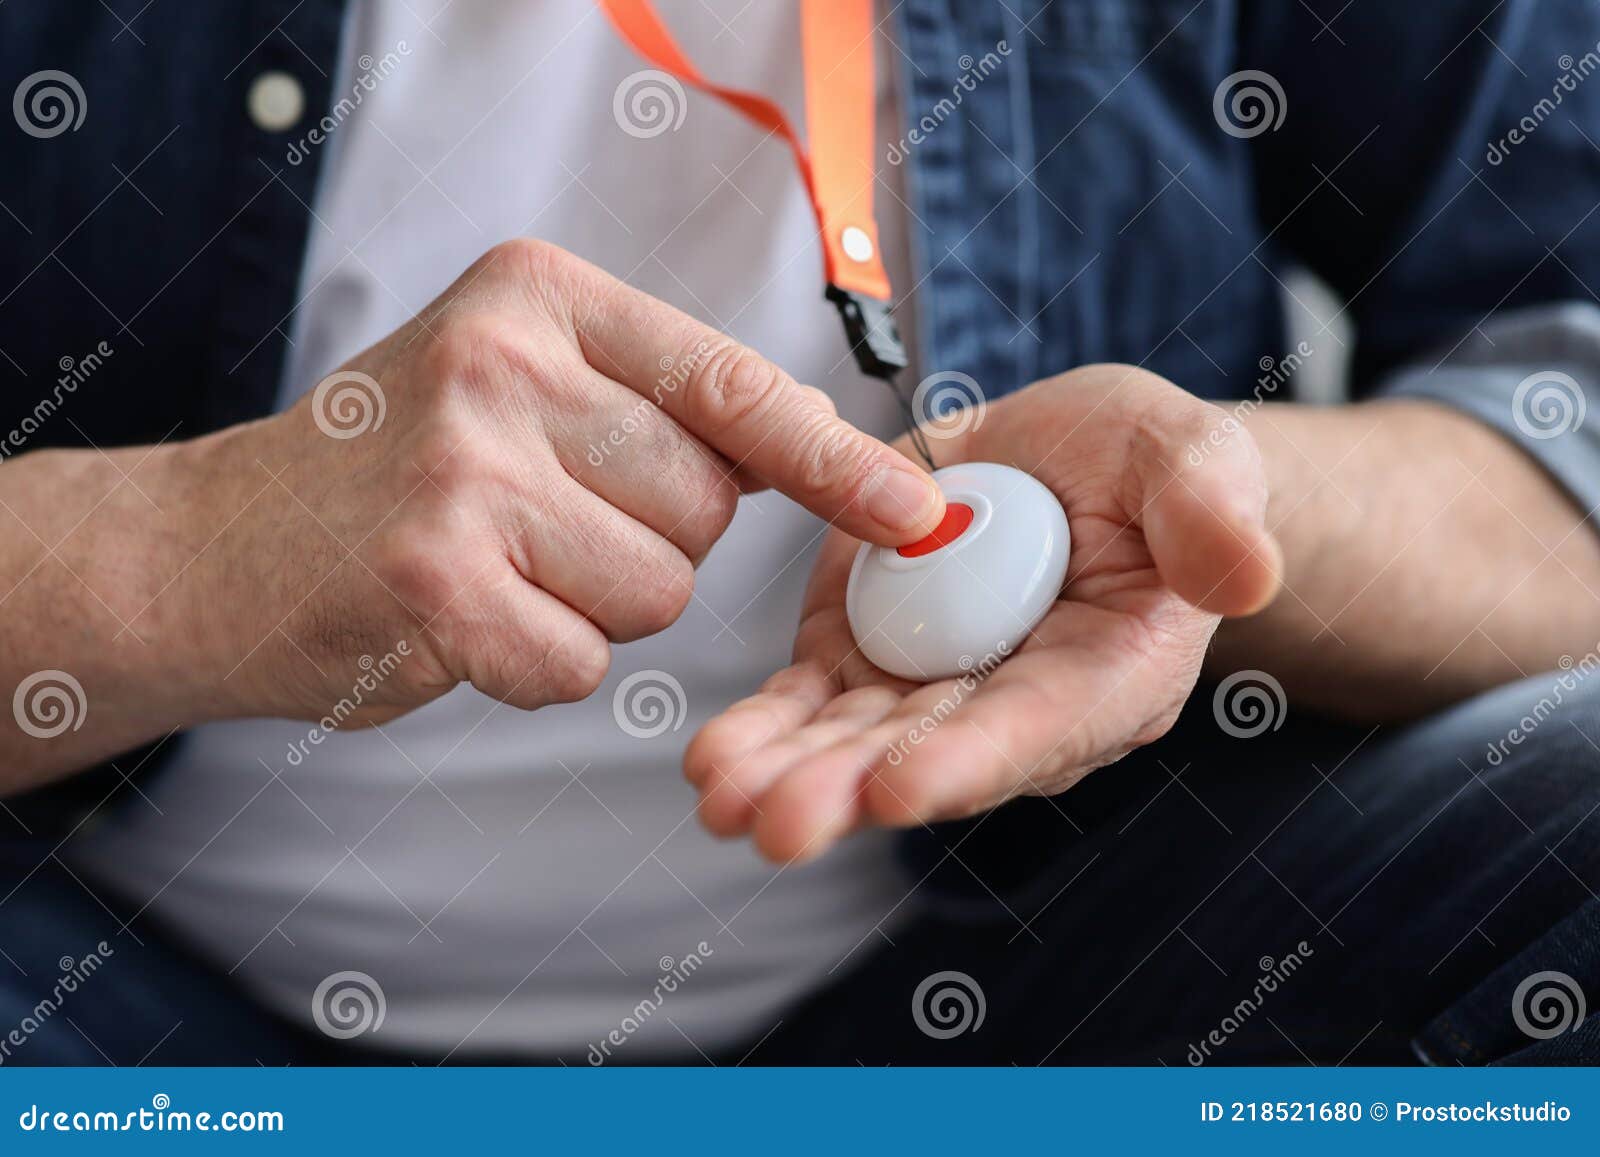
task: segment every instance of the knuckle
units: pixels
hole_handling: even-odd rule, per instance
[[[486,616],[479,615],[447,632],[453,653],[463,669],[467,681],[484,694],[523,709],[532,710],[547,705],[553,699],[541,677],[548,666],[538,650],[526,639],[505,632],[502,624],[490,622]]]
[[[871,464],[859,440],[842,421],[826,421],[817,423],[802,440],[798,451],[797,472],[794,481],[806,494],[821,495],[851,492],[865,483]]]
[[[493,270],[497,276],[514,280],[525,277],[538,278],[548,275],[553,268],[568,258],[566,252],[556,245],[534,238],[519,236],[501,241],[489,249],[481,260],[484,274]]]
[[[677,621],[689,604],[693,590],[693,571],[687,559],[680,554],[674,559],[658,567],[652,581],[645,584],[637,598],[636,607],[639,624],[647,634],[655,634],[665,630]]]
[[[431,621],[441,616],[454,599],[457,591],[456,562],[460,552],[438,533],[419,533],[411,526],[404,534],[388,536],[376,545],[369,565],[380,579],[411,612],[425,621]]]
[[[797,386],[798,394],[811,406],[831,416],[837,416],[837,405],[832,397],[825,391],[817,387],[802,384]]]
[[[692,420],[698,429],[726,430],[745,422],[770,406],[788,381],[777,367],[746,347],[730,341],[713,351],[702,360],[692,380],[693,385],[686,399]]]
[[[1132,465],[1123,479],[1122,498],[1131,510],[1140,507],[1148,496],[1157,493],[1172,479],[1219,456],[1230,459],[1248,444],[1238,440],[1244,429],[1236,416],[1217,406],[1187,394],[1168,384],[1166,389],[1182,395],[1176,398],[1169,394],[1153,395],[1134,411],[1127,425],[1126,451]]]
[[[496,312],[475,312],[450,317],[436,330],[436,337],[428,351],[424,379],[436,387],[435,399],[448,398],[460,389],[500,383],[507,363],[519,357],[514,319]]]
[[[1103,379],[1116,388],[1165,394],[1174,393],[1192,396],[1161,375],[1140,365],[1118,362],[1107,362],[1081,368],[1062,377],[1076,376],[1080,374]]]
[[[539,355],[538,342],[532,341],[525,318],[497,310],[451,318],[440,334],[440,345],[447,378],[456,379],[456,384],[492,384],[497,387],[505,386],[508,378],[538,378],[544,368],[544,359]]]
[[[1185,417],[1183,433],[1189,436],[1190,440],[1215,438],[1243,434],[1243,427],[1231,412],[1213,403],[1201,401],[1193,408],[1192,413]]]
[[[555,244],[533,238],[519,237],[500,242],[483,257],[484,268],[476,273],[495,292],[513,298],[552,318],[569,316],[576,292],[592,292],[601,279],[596,268]]]
[[[404,492],[417,489],[415,483],[422,482],[422,491],[436,487],[447,495],[457,496],[474,488],[485,474],[487,450],[481,430],[455,407],[448,407],[431,416],[409,439],[407,461],[421,473],[399,480]]]
[[[531,658],[518,647],[506,645],[503,640],[497,640],[498,645],[491,644],[481,626],[476,626],[474,630],[462,633],[469,637],[471,643],[463,651],[472,657],[467,662],[469,681],[484,694],[524,707],[542,706],[546,696],[534,693],[528,675],[537,669],[537,660]]]
[[[1233,461],[1258,474],[1262,469],[1263,461],[1259,445],[1245,419],[1258,403],[1243,402],[1226,409],[1211,403],[1205,404],[1204,437],[1207,443],[1215,445]]]
[[[605,679],[610,663],[610,648],[600,637],[569,638],[559,651],[551,656],[551,672],[548,685],[551,699],[556,702],[576,702],[586,699],[597,691]]]
[[[1117,364],[1104,367],[1115,390],[1126,399],[1135,424],[1141,435],[1156,445],[1168,444],[1174,436],[1203,429],[1211,414],[1221,417],[1222,411],[1162,377],[1148,370]]]
[[[674,537],[689,556],[698,557],[706,553],[722,536],[731,524],[736,513],[739,499],[738,488],[732,481],[719,475],[708,484],[697,502],[681,523]]]

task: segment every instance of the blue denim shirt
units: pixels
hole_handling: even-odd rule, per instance
[[[1308,354],[1287,348],[1280,281],[1289,265],[1310,266],[1337,290],[1355,330],[1354,391],[1428,396],[1467,410],[1524,445],[1588,508],[1600,502],[1600,418],[1576,422],[1600,355],[1600,97],[1600,12],[1579,0],[1448,0],[1422,5],[1379,0],[902,0],[886,28],[901,48],[906,136],[884,144],[885,162],[909,165],[924,366],[970,374],[991,398],[1084,361],[1138,362],[1199,395],[1220,400],[1280,396],[1280,364],[1333,348],[1332,332],[1313,333]],[[0,93],[15,96],[0,141],[0,455],[51,445],[120,444],[189,437],[268,411],[283,361],[322,150],[295,166],[282,160],[295,129],[272,133],[247,116],[246,89],[265,70],[293,73],[307,94],[307,123],[328,107],[344,0],[225,0],[191,5],[12,0],[0,7]],[[117,796],[122,780],[114,772],[83,776],[34,800],[36,821]],[[63,126],[28,101],[49,69],[69,75],[86,115]],[[93,374],[73,371],[94,353]]]

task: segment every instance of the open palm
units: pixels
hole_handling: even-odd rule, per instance
[[[1219,616],[1251,613],[1272,600],[1282,558],[1264,523],[1266,488],[1255,446],[1223,413],[1156,376],[1128,366],[1084,366],[993,403],[972,428],[932,442],[942,463],[991,460],[1031,472],[1059,498],[1068,515],[1073,550],[1063,594],[1020,647],[993,670],[919,685],[881,672],[858,651],[845,616],[845,589],[858,542],[835,530],[824,545],[808,588],[792,664],[706,725],[688,748],[684,772],[701,792],[701,820],[718,835],[751,834],[762,853],[780,862],[814,857],[861,825],[903,826],[971,815],[1020,794],[1052,794],[1166,732],[1192,689]]]

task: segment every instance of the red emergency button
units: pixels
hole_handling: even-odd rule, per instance
[[[908,558],[916,558],[930,554],[952,543],[964,533],[974,520],[973,508],[963,503],[949,503],[941,523],[924,539],[898,548],[898,555]]]

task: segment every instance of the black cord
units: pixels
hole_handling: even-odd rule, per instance
[[[901,412],[904,423],[912,445],[930,471],[937,470],[937,465],[932,455],[930,447],[910,402],[905,397],[899,388],[895,377],[891,375],[881,378],[892,394]]]
[[[883,381],[895,398],[912,445],[930,471],[937,468],[928,443],[911,403],[916,399],[907,400],[897,385],[898,372],[906,367],[909,359],[893,320],[893,302],[845,289],[831,283],[826,286],[825,297],[836,305],[844,325],[847,341],[859,368],[866,375]]]

